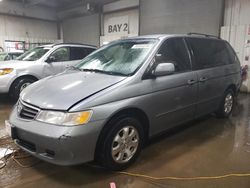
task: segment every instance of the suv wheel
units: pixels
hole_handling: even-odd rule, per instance
[[[232,112],[232,111],[234,107],[235,102],[234,93],[232,89],[230,89],[226,91],[223,97],[223,99],[217,112],[218,117],[226,118],[229,117]]]
[[[10,89],[9,94],[10,98],[14,101],[17,101],[19,97],[19,96],[23,89],[24,89],[28,86],[36,81],[35,79],[31,78],[24,77],[24,78],[17,79],[12,85]]]
[[[144,137],[144,132],[141,123],[136,119],[132,117],[119,117],[116,121],[112,123],[111,127],[103,139],[103,145],[99,154],[101,156],[97,157],[102,161],[100,161],[103,165],[109,169],[114,170],[120,170],[124,169],[134,162],[138,156],[142,148]]]

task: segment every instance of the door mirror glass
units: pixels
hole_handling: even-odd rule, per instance
[[[160,76],[164,76],[172,74],[175,72],[175,67],[173,63],[161,63],[157,65],[153,72],[153,75],[157,77]]]
[[[50,55],[46,61],[47,63],[51,63],[56,61],[56,60],[55,56],[51,55],[51,57]]]

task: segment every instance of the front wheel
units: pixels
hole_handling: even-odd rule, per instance
[[[101,163],[109,169],[114,170],[121,170],[127,167],[135,161],[139,154],[142,148],[144,137],[144,132],[141,123],[136,119],[132,117],[125,117],[121,118],[118,118],[118,120],[114,122],[110,129],[103,138],[103,145],[100,152],[101,158]]]
[[[226,91],[223,97],[223,99],[218,110],[216,114],[217,114],[218,117],[226,118],[229,117],[232,112],[232,111],[234,107],[235,102],[235,98],[233,90],[230,89]]]
[[[18,100],[19,96],[22,91],[23,90],[28,86],[36,81],[36,80],[32,78],[24,77],[25,78],[20,78],[14,81],[14,82],[11,87],[9,93],[9,97],[10,95],[11,100],[16,101]]]

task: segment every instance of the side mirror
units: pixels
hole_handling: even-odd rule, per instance
[[[51,63],[56,61],[56,60],[55,56],[49,56],[46,61],[47,63]]]
[[[175,65],[172,63],[159,63],[156,67],[152,73],[153,75],[157,77],[160,76],[164,76],[172,74],[175,72]]]

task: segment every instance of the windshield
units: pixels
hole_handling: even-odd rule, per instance
[[[7,54],[5,53],[0,53],[0,61],[5,61]]]
[[[44,54],[50,50],[49,48],[42,47],[39,47],[35,48],[31,50],[28,51],[22,55],[17,58],[17,60],[24,61],[35,61],[41,58]]]
[[[141,40],[131,40],[116,42],[101,48],[97,51],[88,56],[76,66],[79,70],[86,71],[91,71],[110,74],[127,76],[131,75],[139,69],[142,64],[157,41],[157,40],[153,39]]]

